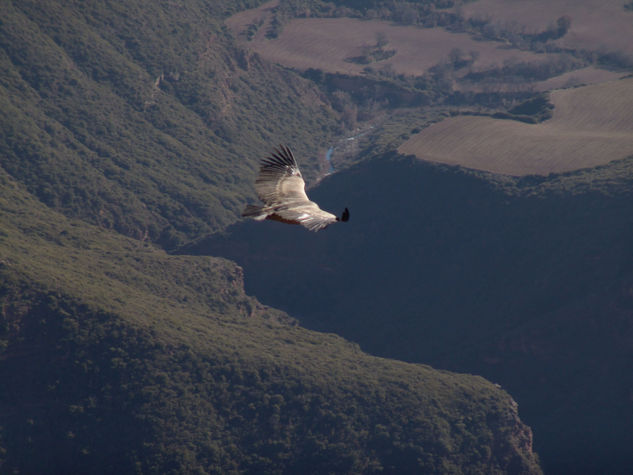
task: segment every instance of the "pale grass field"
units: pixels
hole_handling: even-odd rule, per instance
[[[286,24],[277,39],[266,39],[272,9],[278,4],[278,0],[272,0],[257,8],[238,13],[226,20],[226,24],[243,45],[270,61],[302,70],[314,68],[328,72],[354,75],[361,74],[366,66],[346,61],[350,57],[359,56],[364,46],[376,44],[377,34],[383,34],[389,42],[385,49],[396,49],[394,57],[369,65],[376,69],[391,68],[394,72],[418,76],[424,74],[432,66],[447,59],[451,49],[458,48],[465,54],[475,51],[479,56],[471,68],[476,71],[502,65],[507,60],[537,62],[556,56],[509,49],[499,42],[475,41],[468,35],[452,33],[440,28],[426,29],[409,26],[399,26],[385,21],[365,21],[348,18],[309,18],[295,19]],[[484,16],[505,24],[516,23],[524,26],[527,31],[541,31],[555,22],[556,18],[568,13],[572,18],[572,29],[560,42],[570,41],[598,50],[598,35],[609,44],[602,49],[633,51],[633,13],[629,14],[622,8],[623,1],[606,0],[602,2],[595,0],[530,0],[480,0],[460,7],[460,13],[466,16]],[[583,84],[592,84],[618,79],[621,73],[588,67],[535,83],[521,85],[522,89],[529,88],[540,91]],[[260,21],[264,22],[252,41],[246,41],[244,34],[249,25]],[[456,90],[482,91],[485,86],[455,83]]]
[[[403,154],[412,154],[424,160],[462,166],[468,168],[515,176],[531,174],[544,175],[598,166],[633,154],[633,78],[570,89],[553,91],[551,99],[555,106],[553,118],[540,124],[528,124],[516,121],[474,116],[461,116],[450,118],[426,128],[399,147],[398,151]]]
[[[534,89],[538,91],[548,91],[561,88],[594,84],[616,80],[624,76],[624,73],[597,68],[590,66],[588,67],[568,72],[552,78],[534,83]]]
[[[490,18],[493,23],[499,21],[502,25],[514,23],[525,26],[528,32],[539,32],[554,24],[557,18],[567,14],[571,19],[571,27],[568,34],[556,42],[561,46],[575,49],[580,48],[595,51],[601,50],[622,52],[633,56],[633,11],[623,9],[626,0],[479,0],[459,7],[461,14],[466,17],[477,16],[481,18]]]
[[[451,33],[441,28],[426,29],[408,26],[399,26],[383,21],[365,21],[349,18],[301,18],[290,21],[284,28],[277,39],[266,39],[265,34],[266,27],[262,27],[252,41],[242,41],[244,45],[261,55],[264,59],[298,69],[314,68],[333,73],[360,74],[366,66],[346,61],[349,57],[360,56],[363,46],[375,45],[378,34],[385,34],[388,43],[385,49],[396,49],[396,54],[390,58],[370,65],[377,69],[389,67],[395,72],[410,75],[422,75],[432,66],[446,59],[452,49],[459,48],[466,54],[475,50],[479,55],[472,67],[477,70],[502,65],[505,60],[530,61],[536,62],[545,60],[546,55],[506,48],[500,43],[475,41],[466,33]],[[253,10],[233,16],[226,22],[236,37],[257,18],[267,18],[266,13],[271,4],[266,4],[255,14]]]

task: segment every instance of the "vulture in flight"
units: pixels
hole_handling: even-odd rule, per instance
[[[346,207],[340,218],[320,209],[318,205],[309,199],[305,192],[305,183],[292,152],[287,146],[281,145],[274,153],[261,161],[260,171],[255,183],[255,189],[258,196],[263,203],[263,206],[247,205],[242,214],[243,217],[249,217],[259,221],[266,219],[274,220],[290,224],[299,224],[311,231],[318,231],[335,222],[340,221],[346,222],[349,218],[349,212]]]

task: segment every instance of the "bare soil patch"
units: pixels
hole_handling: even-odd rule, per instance
[[[516,176],[532,174],[545,175],[598,166],[633,154],[633,77],[601,84],[554,91],[551,95],[551,100],[555,106],[553,116],[550,120],[539,124],[528,124],[516,121],[476,116],[461,116],[450,118],[426,128],[399,147],[398,151],[403,154],[411,154],[425,160],[462,166],[468,168]]]

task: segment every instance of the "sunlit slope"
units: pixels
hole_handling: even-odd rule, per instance
[[[475,116],[462,116],[450,118],[424,129],[399,147],[398,151],[403,154],[411,154],[425,160],[461,166],[469,168],[516,176],[531,174],[545,175],[598,166],[633,154],[633,77],[622,80],[572,89],[558,90],[551,93],[551,101],[554,105],[553,118],[538,124],[529,124],[517,121]]]
[[[241,2],[211,2],[193,1],[183,4],[131,1],[111,4],[90,0],[83,2],[3,2],[0,31],[0,165],[40,200],[66,215],[169,247],[195,235],[219,230],[238,218],[245,201],[252,195],[252,177],[262,148],[286,139],[315,151],[337,125],[335,116],[310,83],[241,51],[221,28],[222,15],[243,6]],[[305,173],[314,177],[316,157],[306,153]]]
[[[264,306],[244,293],[241,269],[229,261],[208,257],[171,256],[156,248],[77,221],[71,221],[42,205],[0,169],[0,379],[0,467],[5,470],[39,474],[52,468],[69,473],[109,472],[210,473],[235,471],[274,472],[358,472],[374,470],[435,472],[481,470],[540,472],[531,449],[531,432],[519,421],[516,406],[508,394],[480,377],[439,372],[427,367],[372,357],[338,336],[305,330],[283,313]]]

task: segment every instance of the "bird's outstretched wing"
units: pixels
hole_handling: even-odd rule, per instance
[[[258,220],[269,219],[292,224],[299,224],[312,231],[317,231],[339,220],[336,216],[328,212],[321,210],[317,204],[309,200],[305,192],[305,183],[292,152],[287,146],[282,145],[270,156],[262,160],[258,177],[255,183],[255,189],[258,196],[265,205],[261,207],[248,205],[242,215]]]
[[[270,217],[273,219],[281,218],[280,221],[292,223],[300,224],[311,231],[318,231],[337,221],[337,217],[329,212],[322,210],[313,201],[306,204],[286,209],[279,209],[274,212],[275,217]]]
[[[255,189],[258,196],[266,205],[273,206],[281,204],[289,205],[294,202],[310,201],[305,192],[305,184],[298,166],[291,150],[286,146],[281,145],[272,155],[262,160],[258,178],[255,183]]]

